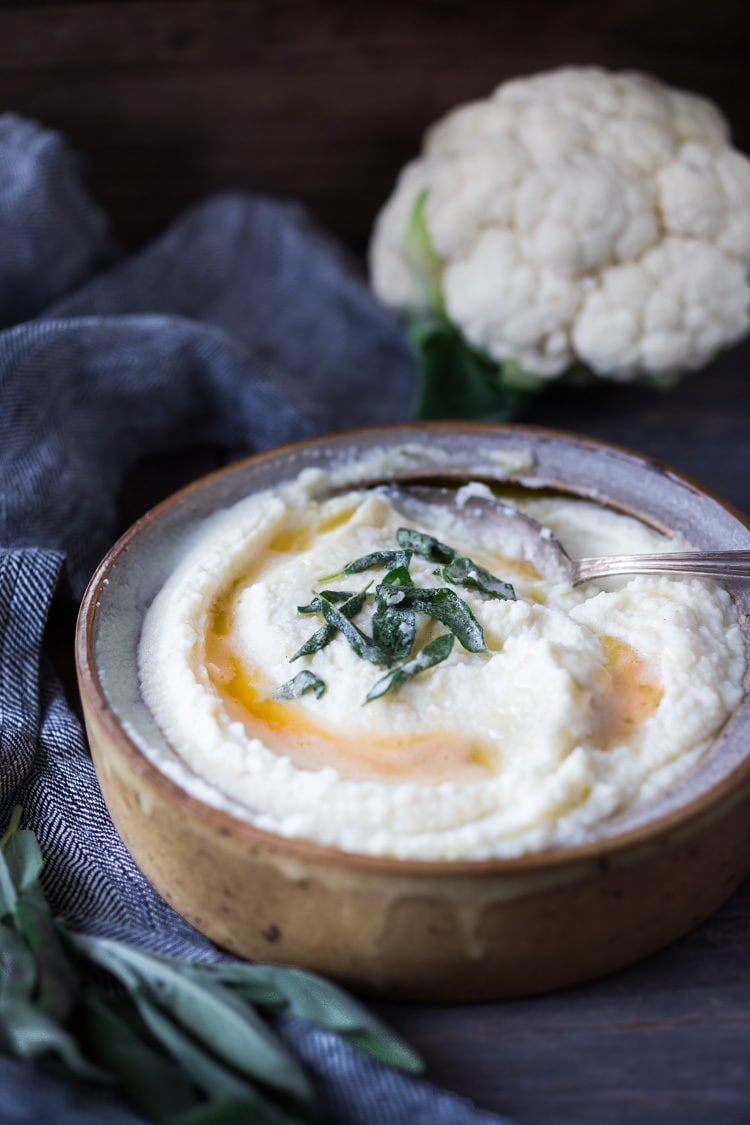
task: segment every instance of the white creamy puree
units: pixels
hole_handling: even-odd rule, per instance
[[[495,601],[470,589],[456,588],[483,627],[488,653],[469,653],[456,642],[449,658],[379,699],[363,703],[383,669],[356,656],[341,633],[325,649],[290,664],[289,658],[323,622],[296,610],[322,588],[357,591],[384,578],[382,569],[333,579],[325,577],[360,555],[394,546],[398,526],[421,526],[395,511],[384,494],[360,490],[318,502],[326,478],[309,469],[296,482],[253,496],[204,520],[147,614],[138,656],[143,696],[170,744],[196,774],[247,808],[248,818],[263,828],[352,851],[424,859],[515,855],[582,839],[600,821],[655,794],[692,766],[740,699],[745,657],[734,607],[726,591],[711,582],[691,578],[637,577],[572,587],[542,578],[526,563],[507,558],[495,532],[473,528],[436,507],[424,529],[515,586],[517,601]],[[556,533],[573,556],[673,549],[670,541],[631,518],[590,502],[564,498],[534,498],[522,506]],[[326,683],[326,692],[286,701],[272,699],[277,688],[306,667]],[[445,586],[433,564],[414,556],[410,571],[417,586]],[[446,627],[419,615],[415,651]],[[367,609],[356,621],[369,633]]]

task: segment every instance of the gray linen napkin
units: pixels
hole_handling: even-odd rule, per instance
[[[118,532],[118,497],[129,469],[146,457],[207,442],[239,454],[328,430],[409,418],[415,387],[414,367],[404,336],[392,316],[377,306],[334,244],[315,230],[299,207],[237,194],[211,200],[182,216],[156,243],[131,258],[116,261],[103,216],[81,186],[74,157],[60,136],[13,115],[0,116],[0,326],[0,405],[0,828],[17,802],[24,807],[24,824],[35,830],[45,857],[45,887],[54,909],[81,930],[131,941],[163,953],[212,961],[220,954],[151,890],[114,830],[98,788],[81,725],[55,672],[48,647],[50,613],[71,612],[91,572]],[[283,1032],[318,1084],[328,1121],[374,1125],[459,1125],[500,1120],[449,1094],[369,1060],[333,1035],[289,1020]],[[46,1119],[64,1125],[134,1125],[138,1120],[112,1093],[90,1085],[42,1077],[16,1061],[0,1057],[0,1123],[30,1125]]]

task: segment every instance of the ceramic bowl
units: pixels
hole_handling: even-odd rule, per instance
[[[574,984],[625,965],[677,939],[716,908],[750,871],[750,702],[746,696],[696,768],[661,796],[634,812],[608,820],[589,842],[508,860],[423,862],[361,856],[271,834],[223,807],[208,784],[197,795],[180,784],[180,767],[140,697],[135,652],[143,616],[196,522],[215,510],[296,475],[305,466],[329,467],[362,458],[376,448],[408,450],[403,459],[415,476],[503,479],[592,498],[634,515],[662,531],[681,533],[698,548],[750,548],[749,524],[718,499],[664,466],[614,447],[573,435],[514,426],[415,424],[339,434],[257,455],[197,482],[147,514],[111,549],[92,579],[82,604],[77,631],[76,657],[83,708],[95,766],[112,818],[139,866],[163,897],[217,944],[248,958],[289,963],[315,970],[369,994],[437,1000],[489,999],[535,993]],[[735,582],[732,592],[749,650],[750,583]]]

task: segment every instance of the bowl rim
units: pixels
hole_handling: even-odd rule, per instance
[[[673,479],[677,484],[710,499],[750,532],[750,520],[717,493],[663,461],[612,442],[549,426],[463,421],[407,422],[352,428],[285,443],[239,459],[203,475],[166,497],[136,520],[107,551],[90,578],[80,604],[75,628],[75,662],[83,712],[92,707],[108,736],[136,774],[166,800],[175,801],[189,815],[221,835],[234,837],[242,844],[330,866],[352,868],[377,875],[397,875],[424,879],[470,875],[478,878],[528,876],[587,862],[607,863],[615,855],[647,844],[657,837],[682,830],[727,802],[738,799],[750,782],[750,749],[725,775],[672,810],[603,838],[505,857],[445,860],[401,858],[348,851],[299,837],[285,836],[257,826],[252,821],[203,801],[159,769],[121,725],[101,683],[92,648],[99,590],[117,561],[143,529],[202,488],[256,465],[295,455],[299,450],[356,440],[360,436],[393,438],[398,432],[504,434],[568,441],[590,449],[612,451]],[[722,741],[744,711],[750,712],[750,662],[746,668],[742,699],[713,740],[712,747]],[[750,643],[750,622],[741,620],[747,653]],[[612,498],[602,497],[600,501],[615,507]],[[522,471],[507,478],[522,477]]]

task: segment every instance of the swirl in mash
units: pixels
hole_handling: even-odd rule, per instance
[[[308,471],[292,484],[253,496],[203,521],[147,615],[138,654],[143,696],[170,744],[191,770],[247,809],[248,819],[271,831],[357,852],[426,859],[510,856],[579,840],[604,819],[653,795],[695,764],[740,699],[745,657],[734,607],[726,591],[711,582],[687,578],[639,577],[572,587],[543,578],[527,563],[504,556],[499,544],[471,541],[471,528],[445,509],[435,509],[427,527],[407,522],[438,537],[516,587],[517,601],[492,600],[471,589],[458,589],[483,627],[488,652],[468,653],[456,642],[449,658],[378,700],[362,703],[383,670],[356,656],[340,633],[327,647],[290,665],[289,658],[321,623],[296,611],[348,561],[376,550],[394,548],[396,530],[406,522],[382,493],[362,490],[320,501],[321,473]],[[589,502],[559,497],[523,501],[524,508],[553,530],[573,556],[670,549],[670,542],[637,521]],[[307,667],[327,684],[325,693],[282,702],[272,698],[279,686]],[[429,562],[414,556],[410,573],[421,587],[445,585]],[[335,588],[355,592],[382,573],[337,577]],[[417,648],[446,629],[428,618],[418,619]]]

